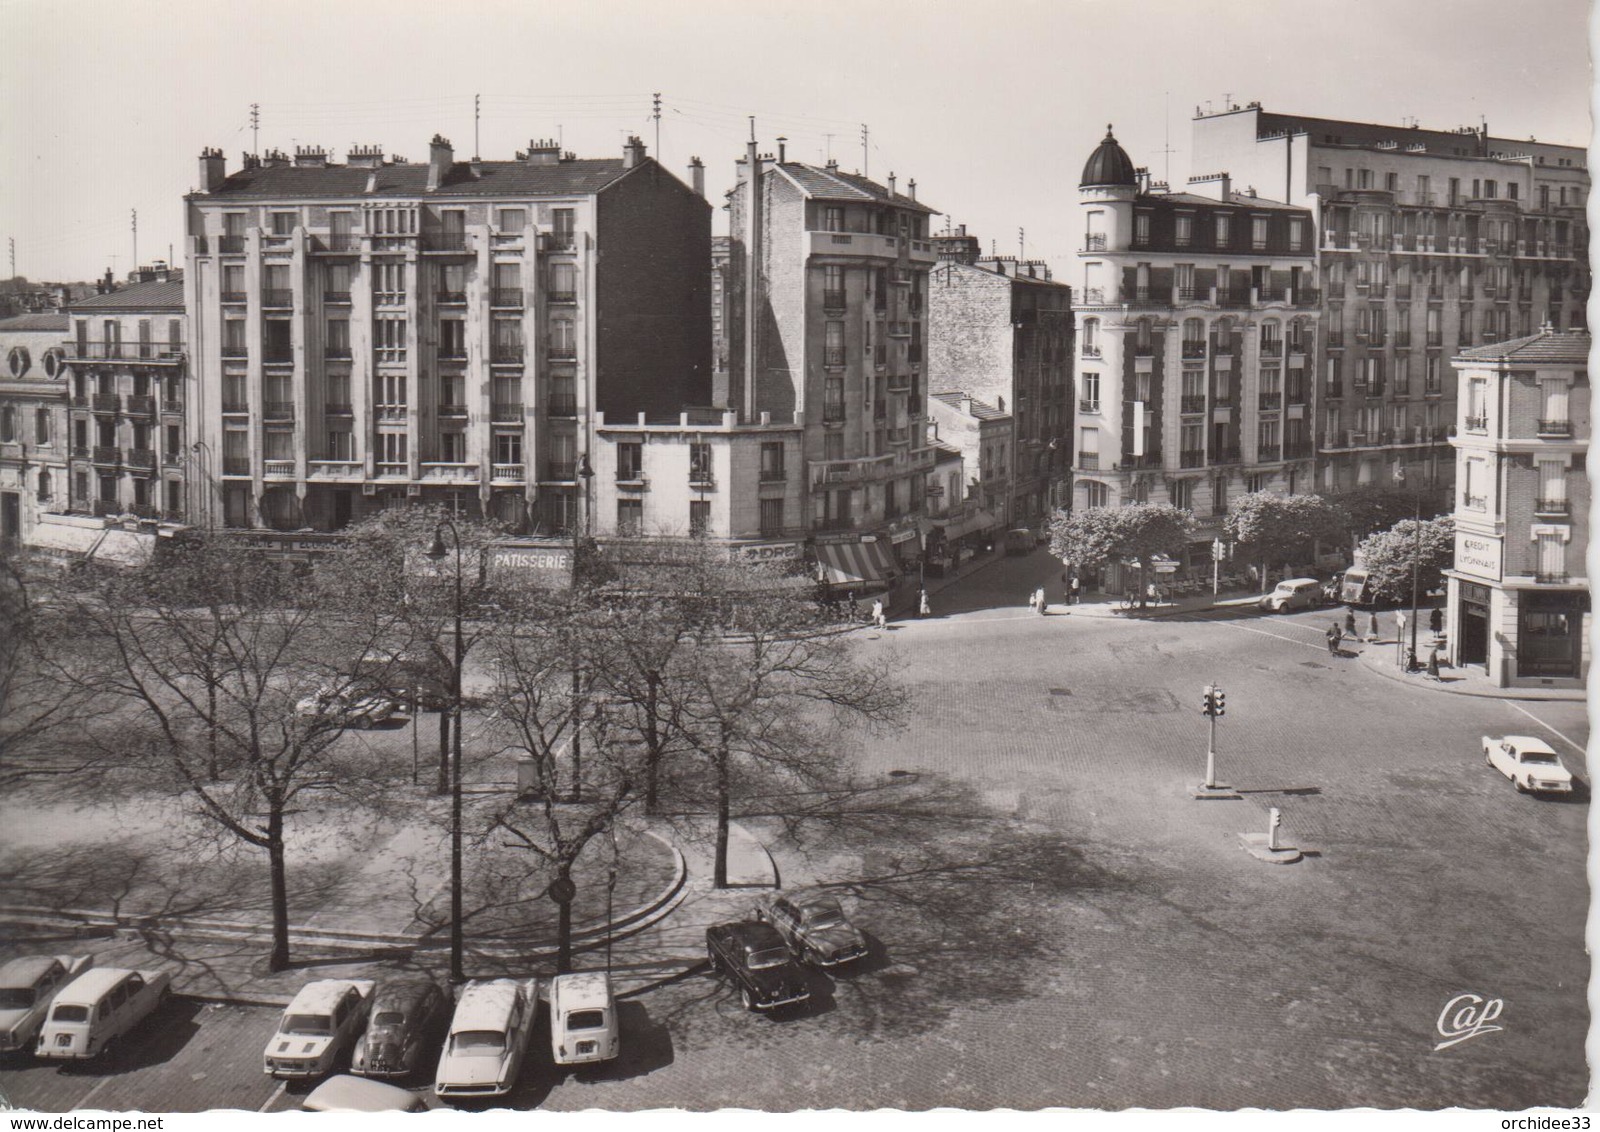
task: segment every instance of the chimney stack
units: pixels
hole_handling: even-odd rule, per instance
[[[263,163],[267,168],[278,167],[287,167],[290,163],[290,158],[283,152],[276,149],[269,149],[264,156]]]
[[[561,159],[561,150],[557,141],[549,139],[538,139],[530,141],[526,157],[527,163],[538,165],[551,165],[558,164]]]
[[[637,135],[629,137],[624,147],[624,168],[631,169],[636,167],[644,161],[646,154],[646,147]]]
[[[838,164],[837,159],[829,157],[825,167],[828,172],[837,172],[838,168]]]
[[[296,167],[309,168],[325,168],[327,164],[327,151],[318,146],[302,147],[297,146],[295,150],[294,163]]]
[[[778,160],[780,164],[786,163],[786,144],[787,138],[781,135],[777,138],[778,146]]]
[[[383,164],[383,151],[381,146],[354,146],[347,152],[347,163],[349,167],[354,168],[376,169]]]
[[[891,198],[896,195],[896,175],[892,172],[890,172],[887,179],[888,192]]]
[[[692,156],[689,167],[691,186],[697,196],[705,197],[705,172],[703,163],[698,156]]]
[[[208,147],[203,149],[199,159],[200,181],[202,191],[213,192],[220,188],[226,179],[225,168],[225,159],[220,149]]]
[[[911,200],[916,201],[916,183],[915,179],[911,179],[908,183],[908,194]]]
[[[453,165],[453,149],[449,140],[436,133],[430,143],[427,191],[435,191],[442,186],[445,177]]]

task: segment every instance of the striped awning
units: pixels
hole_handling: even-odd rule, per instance
[[[819,543],[815,548],[818,561],[818,580],[834,585],[857,585],[881,583],[896,571],[889,545],[881,539],[872,543],[859,542]]]
[[[997,523],[995,516],[987,510],[979,508],[966,516],[943,524],[946,540],[954,540],[974,532],[992,529]],[[938,526],[941,521],[935,517],[934,522]]]

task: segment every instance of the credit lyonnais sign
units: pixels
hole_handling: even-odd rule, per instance
[[[1502,575],[1502,539],[1495,537],[1456,531],[1454,565],[1460,572],[1498,582]]]

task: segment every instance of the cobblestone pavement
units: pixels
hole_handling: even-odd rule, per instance
[[[1378,677],[1350,657],[1330,658],[1320,634],[1325,614],[1127,621],[1030,613],[1022,597],[1060,571],[1043,553],[996,563],[943,592],[944,616],[862,636],[865,648],[894,653],[914,694],[914,719],[906,734],[867,741],[858,757],[872,792],[859,818],[789,836],[762,825],[787,885],[829,884],[871,936],[872,952],[858,970],[813,975],[813,1001],[778,1018],[745,1014],[728,986],[697,970],[623,1004],[624,1057],[603,1071],[558,1075],[539,1045],[513,1105],[556,1109],[1083,1106],[1524,1108],[1579,1105],[1587,1089],[1584,927],[1587,789],[1568,801],[1524,797],[1482,763],[1479,736],[1521,731],[1545,736],[1587,784],[1583,703],[1521,703],[1443,695]],[[195,1016],[91,1102],[206,1096],[214,1106],[293,1105],[253,1079],[269,1018],[222,1012]],[[1235,801],[1194,801],[1206,749],[1199,688],[1214,681],[1228,691],[1228,713],[1218,727],[1219,775],[1243,795]],[[1464,992],[1504,1001],[1499,1030],[1439,1051],[1441,1011]],[[89,1078],[41,1067],[0,1072],[14,1100],[59,1110]],[[1308,851],[1296,866],[1262,864],[1240,850],[1238,833],[1265,830],[1269,806],[1282,810],[1282,839]],[[691,907],[672,930],[688,955],[706,914],[725,915],[732,893],[716,909]]]

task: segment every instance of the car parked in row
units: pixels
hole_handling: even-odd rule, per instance
[[[94,964],[92,956],[27,956],[13,959],[0,966],[0,1052],[31,1051],[57,991]]]
[[[619,1052],[619,1035],[615,1000],[608,974],[595,972],[563,974],[552,980],[549,991],[549,1015],[552,1056],[557,1065],[589,1064],[615,1058]]]
[[[1258,601],[1259,608],[1265,611],[1276,613],[1321,607],[1326,601],[1325,584],[1315,578],[1303,577],[1283,580],[1277,583],[1273,590]]]
[[[823,968],[835,967],[862,958],[868,950],[864,936],[846,917],[837,899],[830,896],[791,897],[775,894],[759,902],[754,911],[754,918],[771,924],[777,930],[796,959]]]
[[[436,1071],[435,1092],[440,1098],[453,1099],[500,1096],[510,1091],[514,1085],[528,1046],[537,1011],[538,980],[499,979],[469,982],[460,994]]]
[[[355,1044],[351,1064],[351,1073],[373,1077],[399,1077],[409,1075],[418,1068],[426,1051],[442,1034],[451,1014],[451,1001],[435,982],[422,976],[381,981],[373,995],[366,1031]]]
[[[282,1015],[276,1032],[266,1045],[263,1065],[266,1075],[283,1078],[309,1078],[327,1074],[352,1047],[362,1032],[368,1016],[375,984],[374,980],[316,980],[305,985],[293,998]]]
[[[389,695],[382,693],[359,694],[340,691],[324,686],[301,698],[296,705],[296,714],[303,719],[325,720],[335,726],[348,728],[367,729],[395,718],[403,706]]]
[[[320,1084],[308,1094],[302,1104],[304,1111],[346,1113],[425,1112],[428,1106],[423,1097],[401,1087],[350,1075],[335,1075]]]
[[[794,959],[782,935],[770,924],[753,921],[715,924],[706,930],[707,957],[713,973],[725,973],[739,990],[742,1003],[747,1010],[766,1011],[807,1000],[810,994],[806,972]]]
[[[35,1052],[38,1056],[51,1059],[87,1059],[99,1055],[155,1011],[170,995],[170,973],[158,970],[138,970],[108,967],[87,969],[55,994],[47,1020],[40,1029]]]
[[[1527,736],[1512,735],[1501,738],[1483,736],[1481,742],[1486,763],[1512,781],[1518,792],[1549,793],[1570,793],[1573,789],[1573,777],[1550,746],[1539,739]]]

